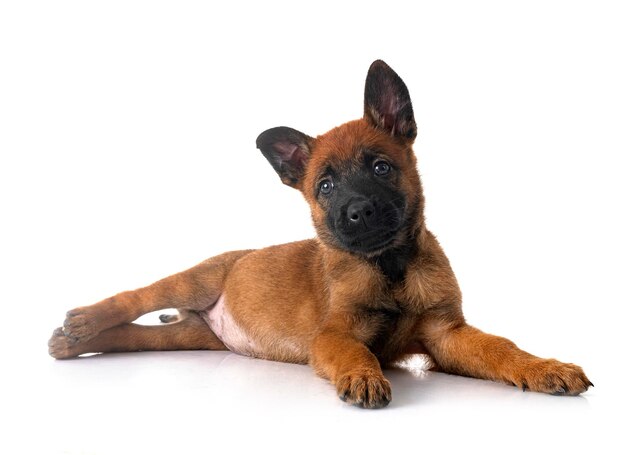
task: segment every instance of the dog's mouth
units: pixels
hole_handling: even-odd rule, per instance
[[[348,250],[352,252],[370,255],[377,254],[390,247],[395,243],[399,229],[378,229],[356,236],[340,236],[340,240],[343,246]]]

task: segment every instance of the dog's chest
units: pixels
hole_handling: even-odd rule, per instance
[[[370,350],[382,361],[386,361],[398,356],[404,351],[407,345],[411,340],[417,318],[416,314],[405,305],[397,301],[389,299],[378,305],[370,306],[364,306],[356,315],[357,323],[355,328],[360,334],[359,338],[363,340]]]

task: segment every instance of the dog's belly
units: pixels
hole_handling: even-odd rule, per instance
[[[309,358],[307,341],[295,335],[292,331],[285,331],[285,327],[282,323],[269,327],[265,327],[264,331],[246,326],[237,322],[229,308],[225,294],[222,294],[214,305],[207,309],[198,312],[213,332],[229,350],[238,354],[270,360],[306,364]]]
[[[226,303],[225,295],[223,293],[214,305],[207,309],[199,312],[199,314],[205,321],[209,327],[228,349],[239,354],[251,356],[259,356],[259,350],[257,345],[234,319],[228,310]]]

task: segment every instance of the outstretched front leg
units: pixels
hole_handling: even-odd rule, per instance
[[[569,363],[563,363],[553,359],[539,358],[520,349],[512,342],[505,338],[487,334],[466,324],[461,316],[451,317],[454,312],[437,311],[425,316],[419,327],[420,338],[442,371],[455,374],[510,383],[526,390],[562,395],[577,395],[586,391],[592,384],[579,366]]]
[[[143,314],[167,308],[202,310],[212,305],[218,298],[223,288],[223,282],[228,272],[237,260],[250,252],[250,250],[225,253],[210,259],[186,271],[170,276],[151,285],[134,291],[123,292],[93,305],[75,308],[67,313],[62,332],[69,342],[74,344],[89,341],[105,330],[133,321]]]

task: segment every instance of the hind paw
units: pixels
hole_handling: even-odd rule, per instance
[[[93,314],[89,307],[80,307],[75,309],[68,311],[62,329],[64,334],[71,343],[77,343],[87,341],[97,336],[100,331],[97,322],[97,317]]]
[[[80,353],[75,343],[70,340],[64,333],[63,328],[60,327],[55,329],[48,343],[48,348],[49,355],[56,359],[65,359],[77,357]]]

